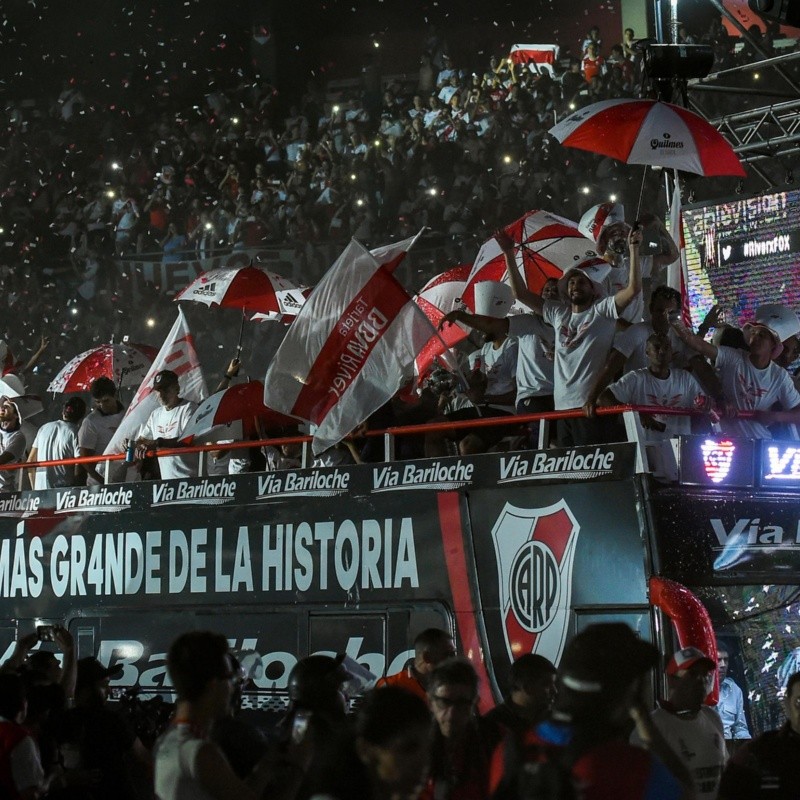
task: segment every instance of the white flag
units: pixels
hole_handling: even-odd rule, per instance
[[[124,440],[136,437],[154,409],[158,407],[158,397],[152,390],[154,378],[158,372],[167,369],[176,373],[179,381],[181,397],[199,403],[209,394],[202,372],[192,336],[182,309],[179,308],[178,316],[172,328],[128,408],[118,428],[106,449],[105,454],[122,452]]]
[[[412,375],[415,357],[431,335],[433,327],[392,273],[417,237],[371,251],[353,240],[325,275],[300,311],[273,359],[265,379],[264,403],[277,411],[308,421],[317,426],[312,450],[317,454],[336,444],[393,396],[406,378]]]
[[[679,251],[679,257],[667,269],[667,285],[681,293],[682,297],[682,305],[681,314],[683,323],[691,328],[690,307],[688,292],[688,269],[684,236],[680,187],[677,177],[677,171],[675,171],[674,189],[670,211],[669,226],[669,232]]]

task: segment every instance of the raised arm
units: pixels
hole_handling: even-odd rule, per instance
[[[667,252],[653,256],[653,265],[654,269],[660,269],[673,263],[679,258],[680,254],[679,250],[673,238],[666,228],[662,220],[654,214],[649,213],[645,213],[640,216],[640,222],[644,225],[649,226],[651,225],[656,228],[662,241],[667,245]]]
[[[502,229],[495,232],[494,237],[503,252],[510,283],[515,298],[529,307],[536,313],[542,315],[544,306],[542,298],[527,288],[516,263],[513,240]]]
[[[641,292],[642,286],[640,256],[639,251],[642,238],[642,229],[637,225],[631,231],[628,238],[630,260],[628,284],[616,293],[614,297],[617,313],[620,314]]]
[[[452,324],[456,322],[460,322],[472,328],[497,337],[503,337],[508,335],[509,329],[509,323],[508,318],[499,319],[482,315],[476,315],[460,310],[454,310],[445,315],[439,323],[438,327],[441,331],[446,324]]]
[[[694,334],[679,321],[671,323],[672,328],[680,339],[688,346],[700,355],[713,361],[717,358],[718,349],[716,346],[706,341],[702,338]]]

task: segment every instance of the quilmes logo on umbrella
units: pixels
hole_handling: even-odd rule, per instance
[[[684,149],[684,142],[681,140],[673,140],[670,134],[665,131],[660,139],[655,137],[650,140],[650,146],[652,150],[661,149]]]

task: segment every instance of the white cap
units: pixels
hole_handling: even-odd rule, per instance
[[[758,307],[755,312],[755,321],[766,326],[776,333],[782,343],[791,337],[800,335],[800,320],[795,312],[786,305],[777,304],[766,304]]]

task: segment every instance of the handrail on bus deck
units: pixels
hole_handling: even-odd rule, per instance
[[[567,410],[497,417],[487,417],[471,420],[433,422],[364,432],[363,437],[384,437],[385,461],[394,461],[394,442],[396,437],[477,428],[518,426],[537,421],[545,422],[539,428],[539,448],[544,449],[548,440],[548,423],[553,420],[586,417],[582,409]],[[623,414],[628,440],[637,444],[636,473],[649,472],[643,432],[638,413],[682,416],[707,416],[706,412],[694,410],[654,406],[615,405],[597,408],[595,413],[599,416]],[[308,467],[308,445],[312,440],[311,435],[296,435],[265,439],[191,445],[177,448],[154,448],[147,451],[147,456],[161,456],[182,455],[221,450],[236,450],[267,445],[276,446],[295,443],[303,444],[303,467]],[[86,456],[55,460],[46,460],[0,465],[0,471],[20,470],[19,490],[26,471],[40,467],[106,463],[106,481],[108,477],[108,464],[126,459],[126,453]],[[754,416],[752,412],[742,411],[737,415],[743,418]],[[200,476],[204,475],[201,455]]]

